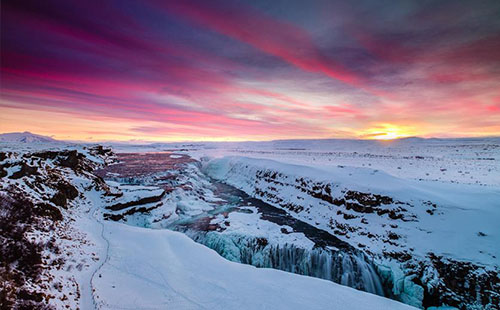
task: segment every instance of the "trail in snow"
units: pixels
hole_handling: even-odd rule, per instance
[[[102,277],[93,279],[100,300],[104,299],[106,303],[101,309],[236,309],[347,309],[415,309],[409,306],[381,297],[336,284],[332,282],[271,269],[255,267],[228,261],[219,256],[216,252],[196,243],[183,234],[166,230],[158,230],[136,227],[110,221],[105,223],[105,234],[110,242],[110,251],[109,260],[98,273],[102,273]]]
[[[92,296],[92,300],[94,307],[94,309],[99,309],[101,308],[99,304],[97,303],[95,293],[96,295],[96,292],[93,285],[93,280],[95,276],[100,270],[104,264],[108,261],[109,257],[109,253],[110,243],[108,239],[105,236],[104,232],[105,226],[101,219],[100,219],[99,215],[96,215],[96,214],[98,210],[97,205],[93,205],[95,206],[91,212],[91,217],[100,225],[101,229],[101,230],[100,234],[106,245],[105,254],[105,255],[104,259],[101,259],[100,262],[97,267],[92,274],[90,280],[90,285]]]
[[[101,253],[99,261],[91,275],[88,281],[91,297],[86,298],[92,300],[92,307],[97,310],[106,307],[103,301],[98,301],[97,299],[98,295],[96,287],[94,285],[94,279],[97,274],[101,275],[100,272],[103,266],[109,262],[110,254],[111,242],[106,236],[106,224],[99,215],[99,208],[101,207],[101,203],[93,200],[91,209],[88,212],[90,220],[98,224],[100,228],[99,235],[105,244],[105,250]],[[132,276],[162,287],[180,297],[190,304],[202,309],[207,309],[206,307],[177,290],[169,283],[160,270],[157,270],[152,264],[148,264],[157,274],[161,276],[163,283],[155,283],[152,280],[135,273],[127,272],[130,276]],[[136,307],[127,308],[115,305],[110,308],[117,309],[136,309]]]
[[[105,226],[98,214],[99,209],[102,204],[101,197],[90,195],[90,199],[87,203],[89,206],[88,210],[84,213],[82,226],[88,233],[92,234],[91,238],[95,243],[99,243],[96,250],[99,260],[91,265],[91,268],[88,272],[81,280],[82,285],[81,290],[81,298],[80,303],[81,309],[99,309],[103,306],[98,303],[96,297],[96,290],[93,282],[96,274],[98,274],[103,265],[109,260],[109,254],[110,244],[104,233]]]

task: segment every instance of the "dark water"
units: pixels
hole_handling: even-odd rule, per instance
[[[324,279],[369,292],[380,295],[384,295],[384,290],[379,276],[370,258],[354,247],[325,231],[292,217],[285,211],[252,197],[234,187],[206,178],[212,183],[214,194],[224,200],[212,210],[196,216],[185,217],[169,225],[169,229],[183,232],[197,242],[203,244],[217,252],[226,259],[259,267],[272,268],[290,272]],[[119,182],[146,185],[153,185],[174,188],[179,186],[176,175],[184,175],[187,171],[182,169],[185,160],[193,161],[189,158],[176,161],[165,154],[142,155],[134,154],[126,154],[119,166],[111,166],[113,171],[103,170],[103,176],[108,179],[116,179],[116,173],[120,176]],[[225,234],[217,231],[218,227],[210,223],[213,218],[220,214],[227,216],[230,212],[253,212],[248,210],[249,206],[256,209],[261,218],[281,226],[290,226],[294,232],[303,233],[307,238],[314,242],[315,246],[311,249],[302,248],[293,244],[283,244],[269,243],[267,238],[235,234]],[[172,176],[164,176],[165,169],[169,167],[174,171]],[[279,233],[291,233],[285,229]]]
[[[305,222],[299,220],[289,215],[285,210],[277,208],[258,199],[251,197],[244,192],[234,187],[217,181],[213,181],[217,188],[216,194],[225,199],[231,201],[237,200],[242,206],[250,205],[256,208],[261,215],[262,219],[269,221],[282,226],[285,225],[292,227],[293,231],[302,233],[319,247],[324,247],[329,246],[344,250],[353,250],[352,246],[327,232],[317,228]]]
[[[295,218],[287,214],[284,210],[277,208],[258,199],[251,197],[244,192],[226,184],[211,180],[216,189],[213,193],[228,202],[215,209],[198,216],[180,220],[172,224],[169,228],[175,230],[184,232],[194,240],[211,248],[227,259],[259,267],[272,268],[299,274],[311,276],[328,280],[379,295],[385,295],[380,278],[372,262],[365,254],[343,241],[327,232]],[[302,233],[316,245],[313,249],[304,249],[291,244],[281,244],[275,245],[263,243],[262,238],[256,238],[249,236],[230,236],[216,232],[210,224],[211,219],[219,214],[227,214],[233,212],[248,212],[247,205],[256,208],[262,219],[272,222],[281,226],[286,225],[291,227],[293,231]]]

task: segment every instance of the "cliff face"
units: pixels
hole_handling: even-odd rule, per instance
[[[494,225],[488,226],[490,214],[498,215],[498,210],[495,206],[494,197],[498,195],[494,190],[485,190],[479,196],[471,195],[472,200],[482,197],[482,205],[473,207],[467,202],[462,203],[454,197],[463,189],[436,185],[434,189],[430,190],[416,182],[407,182],[374,170],[345,167],[327,170],[283,164],[274,161],[234,157],[211,160],[204,167],[205,172],[214,178],[239,188],[251,196],[287,211],[290,215],[328,232],[373,257],[386,288],[390,288],[393,298],[418,307],[449,305],[462,309],[488,308],[497,309],[500,296],[496,292],[500,291],[499,261],[496,255]],[[472,239],[472,243],[462,244],[456,241]],[[463,247],[468,247],[470,253],[463,254]],[[470,235],[469,231],[474,225],[477,230]]]

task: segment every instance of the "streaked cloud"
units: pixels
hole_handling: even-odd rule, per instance
[[[360,1],[355,4],[342,1],[275,1],[156,1],[59,1],[2,1],[0,131],[34,131],[71,139],[162,140],[260,140],[290,138],[368,137],[417,135],[430,136],[447,136],[500,135],[500,56],[500,4],[496,1],[469,2],[465,1],[399,1]],[[72,122],[60,122],[61,115]]]

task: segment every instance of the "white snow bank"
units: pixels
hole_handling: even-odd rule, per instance
[[[332,224],[347,225],[353,229],[338,237],[352,244],[362,243],[375,253],[391,250],[411,249],[413,255],[425,256],[429,251],[459,260],[464,260],[491,266],[500,266],[500,229],[498,225],[500,218],[500,189],[493,187],[488,187],[469,184],[453,184],[437,182],[408,180],[397,178],[380,171],[366,168],[344,167],[329,167],[321,168],[287,164],[271,160],[232,156],[212,160],[204,164],[204,171],[213,178],[223,181],[273,205],[285,209],[289,204],[305,207],[302,211],[290,212],[291,215],[316,227],[335,233]],[[331,196],[338,197],[348,190],[389,196],[395,200],[406,203],[404,214],[408,214],[415,221],[407,221],[391,218],[384,214],[354,212],[342,206],[337,206],[306,193],[301,186],[301,182],[306,182],[311,190],[315,184],[330,184]],[[396,233],[399,237],[397,246],[383,241],[390,232]],[[437,205],[435,210],[430,209],[428,201]],[[354,216],[354,218],[344,218],[343,213]],[[367,237],[369,233],[374,234],[374,238]]]
[[[222,179],[229,174],[239,174],[241,178],[245,178],[259,170],[266,170],[286,173],[289,177],[307,177],[319,181],[333,182],[350,187],[354,187],[358,190],[371,191],[388,191],[386,190],[396,191],[403,188],[403,183],[410,182],[395,177],[378,170],[365,168],[343,166],[317,167],[284,163],[274,160],[253,158],[236,156],[228,156],[221,158],[212,160],[205,167],[205,171],[212,177],[216,179]]]
[[[103,309],[166,309],[353,309],[415,309],[398,302],[342,286],[331,282],[270,269],[261,269],[228,261],[219,256],[216,252],[196,243],[183,234],[165,230],[152,230],[124,225],[119,223],[105,222],[105,236],[110,242],[109,259],[94,278],[95,294]]]
[[[164,190],[160,188],[152,186],[130,185],[120,185],[114,188],[119,192],[123,193],[123,195],[115,199],[110,203],[115,204],[125,204],[134,202],[153,197],[158,197],[164,194]],[[116,182],[108,181],[107,184],[111,186],[112,189]]]
[[[245,209],[253,212],[251,213],[232,212],[226,217],[221,214],[217,215],[211,222],[211,224],[217,224],[225,228],[225,230],[219,234],[233,236],[244,236],[256,238],[266,238],[270,243],[283,245],[286,244],[292,244],[298,247],[311,250],[314,246],[314,242],[307,238],[303,233],[293,232],[293,229],[289,226],[282,226],[266,220],[263,220],[254,207],[248,207]],[[280,231],[284,229],[290,233],[284,234]],[[231,225],[229,226],[225,225],[226,220]]]

